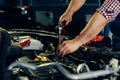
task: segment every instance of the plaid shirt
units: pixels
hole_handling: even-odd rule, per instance
[[[120,0],[105,0],[101,7],[96,10],[106,18],[108,22],[110,22],[114,20],[115,20],[115,19],[120,12]]]

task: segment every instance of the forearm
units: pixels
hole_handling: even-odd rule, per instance
[[[75,39],[77,39],[79,43],[79,47],[80,46],[84,44],[88,41],[95,37],[105,26],[107,23],[107,19],[102,15],[98,12],[95,12],[94,14],[86,26],[81,33],[77,36],[76,37]]]
[[[72,15],[81,8],[84,4],[86,0],[71,0],[71,1],[66,11],[66,13],[71,13]]]

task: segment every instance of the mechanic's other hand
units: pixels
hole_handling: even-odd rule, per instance
[[[66,23],[66,27],[72,20],[72,14],[68,13],[64,13],[59,19],[59,23],[57,24],[62,24],[64,21]]]
[[[61,57],[62,55],[62,57],[66,55],[74,52],[80,47],[79,42],[75,39],[71,39],[73,40],[68,40],[64,41],[60,44],[59,44],[58,48],[58,52]]]

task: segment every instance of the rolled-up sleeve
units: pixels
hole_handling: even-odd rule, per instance
[[[106,18],[108,22],[110,22],[114,20],[115,20],[115,19],[120,12],[120,0],[105,0],[101,7],[96,10]]]

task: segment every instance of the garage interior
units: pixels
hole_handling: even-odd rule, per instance
[[[59,26],[58,23],[60,16],[64,13],[68,6],[71,0],[0,0],[0,80],[119,80],[120,78],[120,65],[119,67],[120,61],[119,63],[120,57],[120,37],[119,39],[120,33],[120,16],[118,15],[116,19],[110,23],[108,23],[102,31],[94,38],[84,45],[79,48],[78,50],[71,54],[62,57],[57,54],[57,48],[60,42],[66,40],[72,39],[81,32],[86,25],[93,14],[96,10],[96,9],[100,7],[104,1],[105,0],[86,0],[86,2],[81,9],[76,12],[73,16],[73,20],[71,21],[69,25],[65,26],[66,25]],[[113,33],[118,36],[113,36]],[[62,26],[62,31],[61,29]]]

